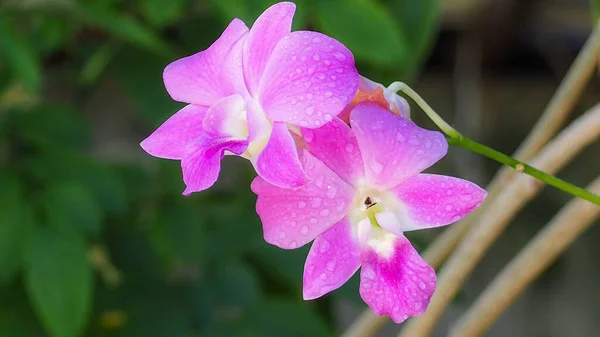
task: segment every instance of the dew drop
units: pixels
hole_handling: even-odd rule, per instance
[[[329,97],[333,96],[333,93],[330,91],[326,91],[324,94],[325,97]]]
[[[425,290],[426,286],[426,285],[425,283],[421,281],[420,283],[419,281],[419,288],[423,290]]]
[[[311,206],[314,208],[318,208],[321,204],[322,202],[321,198],[316,197],[314,198],[313,198],[311,202]]]
[[[306,207],[306,203],[303,201],[299,201],[298,206],[299,209],[304,209]]]
[[[312,217],[309,219],[309,221],[312,225],[313,223],[313,225],[318,223],[318,220],[316,218]]]
[[[383,170],[383,165],[377,161],[375,160],[371,162],[369,166],[370,166],[371,170],[376,174],[378,174],[382,172]]]
[[[335,58],[340,61],[344,61],[346,58],[346,57],[343,53],[339,52],[335,52],[334,55]]]
[[[303,235],[307,235],[309,231],[309,230],[308,226],[304,225],[306,226],[302,226],[300,230],[300,233]]]
[[[320,56],[318,54],[314,54],[312,58],[313,58],[314,61],[318,61],[320,60]]]
[[[326,268],[327,270],[332,272],[334,271],[336,266],[336,262],[333,260],[331,261],[330,261],[326,264]]]
[[[309,106],[305,108],[304,112],[309,116],[311,116],[314,112],[315,110],[313,106]]]
[[[321,245],[319,249],[320,252],[323,253],[327,252],[329,249],[331,245],[330,245],[329,241],[324,240]]]
[[[345,145],[345,150],[348,152],[352,152],[354,148],[354,145],[350,143],[349,143]]]
[[[329,215],[330,211],[328,209],[325,209],[321,210],[319,214],[323,217],[327,217]]]

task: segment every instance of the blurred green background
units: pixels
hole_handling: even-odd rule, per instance
[[[340,290],[317,301],[303,302],[301,292],[302,269],[308,246],[295,251],[283,251],[265,244],[254,207],[255,197],[248,187],[254,175],[249,164],[238,158],[226,158],[218,185],[207,191],[184,198],[179,162],[150,158],[137,144],[180,107],[164,90],[161,70],[173,60],[203,50],[215,40],[232,17],[242,18],[249,27],[257,16],[274,1],[264,0],[0,0],[0,336],[14,337],[139,336],[147,337],[298,336],[338,336],[362,307],[356,277]],[[294,28],[317,30],[339,39],[354,52],[361,73],[383,84],[396,80],[412,82],[428,101],[463,132],[510,153],[531,127],[588,33],[592,22],[587,1],[537,1],[523,5],[516,1],[494,1],[378,0],[298,0]],[[514,253],[569,197],[550,189],[515,222],[526,224],[527,230],[513,233],[505,248]],[[455,149],[435,169],[485,184],[499,166]],[[595,147],[562,177],[584,186],[600,170]],[[585,97],[578,113],[598,99],[597,80]],[[437,231],[410,236],[420,251]],[[498,270],[507,253],[501,253],[486,264]],[[433,127],[414,107],[412,116],[424,126]],[[460,297],[469,302],[469,290]],[[480,289],[490,275],[474,288]]]

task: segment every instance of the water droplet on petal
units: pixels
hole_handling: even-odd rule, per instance
[[[330,211],[328,209],[325,209],[321,210],[319,214],[323,217],[327,217],[329,215]]]
[[[313,198],[311,202],[311,206],[314,208],[318,208],[321,204],[322,199],[318,197],[314,197],[316,198]]]
[[[345,145],[345,150],[348,152],[352,152],[354,148],[354,145],[350,143],[349,143]]]
[[[344,61],[346,58],[346,57],[343,53],[339,52],[335,52],[334,55],[335,58],[340,61]]]
[[[426,285],[425,283],[421,281],[420,283],[419,281],[419,288],[423,290],[425,290],[426,286]]]
[[[375,160],[371,162],[370,165],[371,170],[376,174],[380,174],[383,170],[383,165],[377,161]]]
[[[303,201],[299,201],[298,206],[299,209],[304,209],[306,207],[306,203]]]
[[[313,58],[314,61],[318,61],[320,60],[320,56],[318,54],[314,54],[312,58]]]
[[[330,261],[326,264],[326,268],[327,270],[332,272],[334,271],[336,266],[336,262],[333,260],[331,261]]]
[[[331,245],[330,244],[328,241],[324,240],[321,245],[319,249],[320,252],[323,253],[327,252],[329,249]]]
[[[313,225],[318,223],[318,220],[316,218],[312,217],[309,219],[309,221],[312,225],[313,223]]]
[[[300,228],[300,233],[303,235],[307,235],[309,230],[308,226],[304,225],[306,226],[302,226],[301,230]]]

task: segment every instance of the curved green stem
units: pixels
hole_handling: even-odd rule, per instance
[[[557,188],[565,192],[589,201],[598,205],[600,205],[600,196],[562,180],[556,177],[534,168],[507,155],[486,146],[463,136],[457,138],[449,137],[448,140],[449,144],[462,147],[516,169],[518,171],[529,175],[547,184]]]
[[[395,92],[402,91],[416,103],[428,116],[448,137],[448,142],[450,145],[459,146],[513,168],[520,172],[527,174],[547,184],[557,188],[565,192],[589,201],[600,206],[600,196],[583,189],[528,165],[510,156],[463,136],[440,117],[417,93],[405,84],[401,82],[394,82],[387,88]]]

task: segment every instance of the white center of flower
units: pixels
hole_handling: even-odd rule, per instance
[[[368,246],[375,250],[380,256],[389,257],[393,252],[393,244],[396,237],[402,235],[401,224],[401,216],[403,208],[401,204],[393,194],[389,192],[383,192],[377,189],[371,188],[359,188],[359,192],[354,200],[353,206],[350,211],[349,216],[351,222],[353,226],[353,230],[360,243]]]

